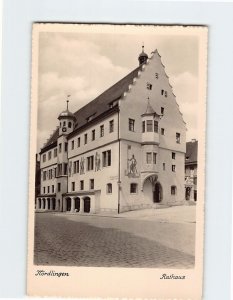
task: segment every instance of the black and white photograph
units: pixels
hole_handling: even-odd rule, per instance
[[[201,289],[204,216],[205,105],[207,26],[165,26],[74,24],[34,24],[34,48],[32,66],[32,90],[30,170],[29,247],[29,264],[36,276],[47,280],[60,269],[65,270],[73,266],[77,270],[84,267],[115,269],[144,270],[154,270],[160,274],[155,280],[178,279],[179,283],[192,271]]]

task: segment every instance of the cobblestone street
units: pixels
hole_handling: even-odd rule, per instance
[[[163,209],[162,218],[152,215],[134,218],[127,217],[119,218],[103,216],[79,215],[59,213],[37,213],[35,217],[35,249],[34,264],[40,265],[88,266],[99,267],[130,267],[163,268],[194,268],[195,223],[186,220],[179,222],[176,220],[167,221],[165,217],[165,209]],[[194,211],[195,207],[189,207],[185,210]]]

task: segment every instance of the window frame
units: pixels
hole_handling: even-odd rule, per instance
[[[130,194],[137,194],[138,192],[138,184],[136,183],[130,183]],[[136,189],[135,188],[135,192],[133,191],[132,190],[133,185]]]
[[[129,118],[128,119],[128,127],[129,131],[134,132],[135,132],[135,119]]]
[[[112,194],[112,183],[107,183],[106,186],[106,194]],[[110,190],[110,191],[109,192],[109,190]]]

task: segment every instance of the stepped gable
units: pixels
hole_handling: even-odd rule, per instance
[[[185,164],[196,163],[197,163],[198,147],[198,141],[190,141],[192,142],[187,142],[186,145],[186,153],[185,158],[186,156],[185,163]]]
[[[76,118],[75,130],[81,127],[87,123],[87,118],[93,114],[95,114],[93,119],[94,119],[110,109],[109,104],[115,100],[119,99],[128,89],[128,86],[133,83],[133,79],[138,76],[138,71],[142,70],[142,64],[135,69],[119,81],[104,92],[93,100],[77,111],[74,114]],[[45,144],[41,150],[55,143],[59,135],[59,127]]]

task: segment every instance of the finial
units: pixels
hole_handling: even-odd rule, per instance
[[[67,111],[68,109],[69,97],[72,95],[67,95],[67,101],[66,99],[67,105]]]

